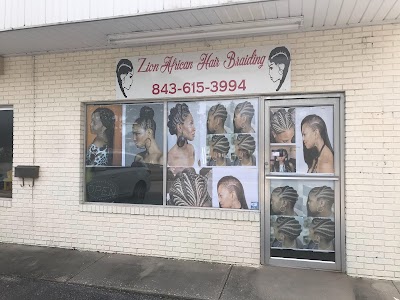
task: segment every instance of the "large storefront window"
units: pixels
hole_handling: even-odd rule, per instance
[[[86,164],[86,202],[104,202],[165,205],[257,210],[259,206],[258,183],[258,99],[238,99],[236,100],[172,102],[161,101],[156,103],[99,105],[87,105]]]
[[[163,201],[163,123],[164,113],[163,104],[117,104],[113,105],[88,105],[87,110],[86,163],[86,200],[92,202],[105,202],[162,205]]]
[[[0,198],[11,198],[12,194],[12,169],[13,147],[13,111],[10,109],[0,109]]]

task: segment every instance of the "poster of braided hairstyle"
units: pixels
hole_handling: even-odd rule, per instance
[[[335,195],[334,196],[334,191],[331,187],[325,186],[318,186],[311,189],[308,195],[307,200],[307,215],[310,217],[318,217],[333,218],[334,214],[333,207]]]
[[[334,117],[334,111],[333,106],[327,106],[301,107],[297,107],[295,113],[297,122],[295,126],[296,144],[296,169],[297,173],[325,173],[332,174],[335,172],[334,163],[334,148],[335,144],[334,135],[334,126],[335,122]]]
[[[212,207],[212,201],[207,188],[207,179],[206,177],[196,173],[195,168],[186,168],[180,173],[176,176],[169,190],[169,198],[168,205],[181,206],[206,207]]]
[[[256,166],[257,162],[256,156],[254,155],[256,151],[256,140],[254,135],[248,134],[239,134],[235,136],[234,141],[236,160],[235,158],[234,165],[237,166]]]
[[[331,219],[325,218],[314,218],[312,219],[310,218],[306,220],[305,225],[308,229],[309,235],[304,237],[304,241],[308,242],[307,247],[309,249],[323,251],[334,251],[335,247],[334,245],[335,233],[335,223]]]
[[[233,125],[234,129],[234,133],[255,133],[255,127],[257,130],[256,123],[256,119],[257,113],[256,108],[257,104],[246,100],[238,103],[237,104],[234,111]]]
[[[295,143],[295,119],[294,114],[295,108],[280,108],[278,109],[271,109],[270,126],[270,139],[271,143]]]
[[[227,122],[228,116],[228,112],[226,106],[227,103],[216,103],[215,105],[213,101],[206,106],[213,105],[207,109],[207,134],[220,134],[231,133],[231,129],[229,126],[229,122]]]
[[[168,145],[167,162],[168,166],[179,167],[193,167],[195,168],[206,165],[205,150],[204,152],[206,142],[205,135],[205,127],[206,119],[201,117],[205,114],[205,102],[170,102],[168,105],[168,114],[167,125],[169,133],[167,137]]]
[[[298,214],[294,211],[294,207],[299,198],[298,192],[291,186],[286,185],[284,186],[278,187],[272,190],[271,195],[271,214],[275,215],[279,215],[294,216]]]
[[[163,165],[163,144],[164,138],[163,134],[164,112],[163,104],[147,103],[149,104],[129,104],[125,105],[125,116],[123,120],[124,132],[124,153],[125,159],[124,166],[131,166],[133,162],[140,161],[156,164]]]
[[[207,163],[208,166],[231,166],[232,162],[228,157],[228,153],[231,148],[228,138],[224,135],[209,135],[207,141],[208,146],[209,150],[208,156],[209,156]]]
[[[213,170],[213,178],[212,176],[213,184],[212,197],[213,207],[241,209],[251,209],[255,210],[259,208],[258,191],[258,172],[257,168],[251,167],[231,167],[214,167]]]
[[[281,248],[302,249],[304,248],[301,235],[303,233],[303,229],[302,222],[303,224],[303,219],[299,217],[294,217],[280,216],[278,217],[271,217],[271,226],[272,230],[271,237],[272,242],[271,247],[274,248]]]

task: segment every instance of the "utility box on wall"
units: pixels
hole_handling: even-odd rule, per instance
[[[4,75],[4,57],[0,56],[0,75]]]
[[[39,166],[16,166],[15,169],[15,177],[28,178],[38,178],[39,176]]]
[[[34,179],[39,177],[39,166],[16,166],[15,169],[14,175],[15,177],[19,177],[23,179],[23,183],[22,186],[24,186],[24,179],[27,178],[32,178],[32,186],[34,186]]]

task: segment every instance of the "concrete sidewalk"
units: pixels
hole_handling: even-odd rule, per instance
[[[382,281],[352,278],[340,273],[272,267],[265,267],[255,268],[191,261],[187,261],[116,254],[106,254],[102,253],[9,244],[0,244],[0,278],[7,278],[16,277],[107,288],[190,299],[256,300],[267,299],[281,300],[293,299],[344,300],[358,299],[391,300],[400,299],[400,282]]]

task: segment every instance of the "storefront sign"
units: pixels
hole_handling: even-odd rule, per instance
[[[118,59],[116,63],[116,99],[181,97],[196,96],[225,95],[238,95],[260,93],[286,92],[290,90],[291,82],[291,66],[290,51],[284,46],[275,47],[230,49],[216,51],[212,50],[192,53],[180,53],[151,56],[141,56]]]

